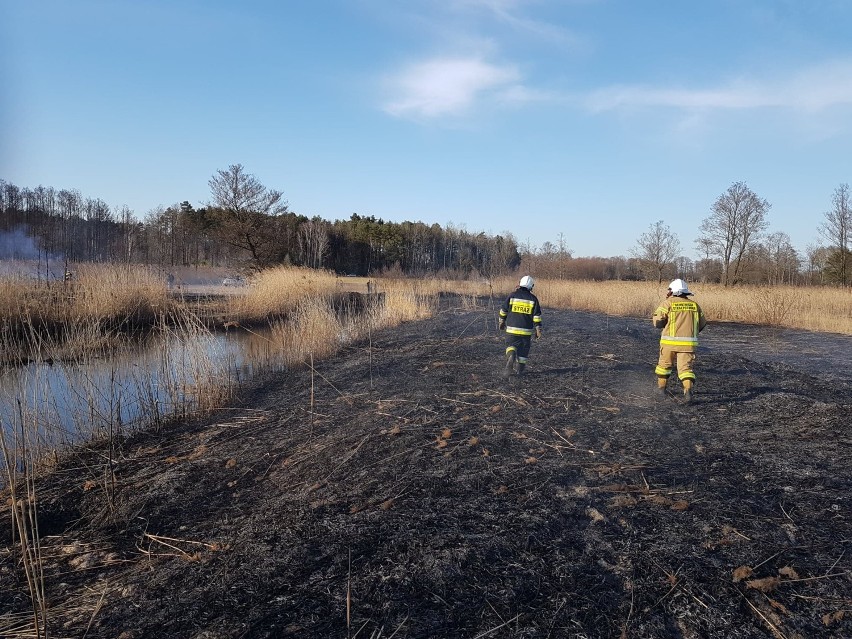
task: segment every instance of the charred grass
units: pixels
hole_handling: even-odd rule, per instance
[[[433,318],[383,330],[323,362],[258,382],[233,406],[209,420],[185,421],[160,432],[128,437],[109,468],[96,444],[67,453],[35,486],[50,637],[548,637],[803,638],[852,636],[852,581],[850,570],[849,383],[823,379],[735,354],[705,353],[699,359],[699,394],[693,405],[651,397],[657,334],[645,323],[567,311],[547,311],[545,338],[534,344],[528,376],[500,379],[503,346],[487,301],[472,309],[456,297]],[[0,547],[0,610],[0,635],[32,636],[32,608],[8,526]]]

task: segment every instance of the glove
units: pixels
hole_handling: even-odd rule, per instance
[[[498,330],[502,331],[505,330],[506,324],[505,319],[499,319],[498,322]]]
[[[540,326],[536,326],[535,329],[535,336],[537,340],[541,338],[542,334],[542,330]]]

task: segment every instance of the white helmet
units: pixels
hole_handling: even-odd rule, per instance
[[[693,295],[693,293],[688,290],[688,285],[683,279],[679,279],[679,278],[672,281],[669,285],[669,290],[671,290],[672,294],[676,296],[689,295]]]
[[[527,275],[522,277],[519,284],[520,287],[525,288],[531,292],[535,283],[534,279],[531,276]]]

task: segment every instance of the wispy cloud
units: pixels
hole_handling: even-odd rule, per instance
[[[784,108],[802,111],[815,112],[838,106],[852,105],[852,60],[842,60],[811,67],[777,80],[739,80],[720,87],[693,89],[625,85],[608,87],[593,91],[580,101],[591,111],[598,112],[652,107],[672,108],[692,111],[737,110],[768,108]]]
[[[481,56],[436,57],[412,64],[386,80],[390,95],[383,108],[386,112],[396,117],[424,120],[469,115],[485,103],[520,104],[535,102],[569,105],[595,113],[668,109],[682,112],[682,117],[693,118],[698,114],[705,116],[717,111],[756,111],[762,109],[785,109],[807,115],[838,107],[852,107],[852,60],[837,60],[806,68],[775,80],[764,80],[741,78],[716,87],[690,88],[641,85],[615,85],[573,94],[560,94],[531,87],[525,82],[516,66],[511,64],[498,65],[487,61]]]
[[[487,13],[519,33],[524,33],[535,38],[554,43],[566,44],[575,46],[582,44],[584,40],[568,29],[543,20],[537,20],[524,14],[524,8],[535,3],[528,0],[455,0],[452,5],[456,10],[482,11]]]
[[[395,96],[385,104],[385,111],[397,117],[408,117],[416,119],[427,119],[445,116],[465,115],[479,102],[487,98],[503,101],[525,99],[529,97],[520,84],[520,74],[514,66],[508,65],[501,66],[489,63],[477,57],[460,57],[456,58],[438,58],[412,64],[388,80],[388,86]]]

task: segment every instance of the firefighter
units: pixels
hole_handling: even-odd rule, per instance
[[[698,342],[698,334],[707,324],[701,307],[688,297],[694,294],[689,290],[687,283],[681,279],[675,279],[669,285],[666,298],[655,311],[652,317],[653,326],[662,329],[660,341],[660,353],[658,363],[655,369],[658,384],[657,391],[661,398],[665,396],[667,382],[676,364],[679,379],[682,383],[685,402],[691,402],[693,398],[693,390],[696,378],[693,368]]]
[[[532,292],[535,282],[531,276],[526,275],[519,281],[519,286],[505,301],[499,311],[498,328],[506,333],[506,360],[502,375],[507,379],[512,373],[517,362],[517,375],[523,375],[528,359],[533,333],[538,340],[542,335],[541,310],[538,298]]]

